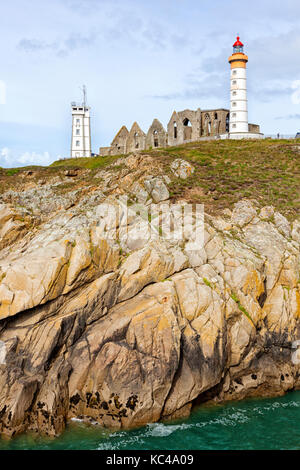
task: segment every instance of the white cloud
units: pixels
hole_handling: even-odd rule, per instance
[[[5,147],[1,149],[1,157],[0,162],[1,164],[3,160],[6,165],[9,161],[11,157],[11,152],[9,148]]]
[[[60,155],[53,157],[46,151],[42,153],[31,152],[27,151],[18,155],[15,154],[11,149],[7,147],[3,147],[0,151],[0,166],[7,167],[27,166],[32,165],[38,165],[47,166],[56,160],[62,157]]]
[[[261,124],[267,133],[276,133],[278,123],[274,118],[300,112],[290,106],[299,106],[297,90],[291,88],[292,80],[300,80],[300,32],[299,0],[274,0],[252,0],[250,9],[248,3],[235,0],[208,2],[196,0],[154,0],[150,2],[138,0],[57,0],[46,2],[31,0],[22,9],[22,0],[3,2],[3,15],[6,19],[2,26],[7,45],[1,56],[6,65],[1,78],[5,79],[9,93],[0,128],[0,166],[5,157],[1,155],[1,148],[7,146],[21,157],[22,149],[47,149],[53,155],[62,154],[68,157],[71,129],[69,103],[75,99],[78,86],[82,83],[87,83],[93,116],[92,125],[94,151],[98,147],[109,143],[120,126],[137,120],[146,127],[156,117],[166,122],[174,108],[229,106],[229,66],[227,62],[235,36],[239,31],[249,57],[249,105],[253,111],[253,119]],[[289,119],[282,123],[282,132],[289,134],[295,121]],[[18,124],[18,132],[7,134],[4,128],[11,123]]]
[[[91,46],[94,42],[97,35],[93,33],[88,34],[90,35],[84,36],[76,32],[68,35],[65,39],[60,41],[56,39],[51,42],[47,42],[36,38],[31,39],[25,38],[21,39],[17,45],[18,49],[22,50],[26,52],[35,53],[46,52],[53,51],[57,56],[62,58],[67,56],[71,52],[82,48]]]
[[[292,100],[293,104],[300,104],[300,80],[295,80],[292,85],[292,89],[296,91],[292,94]]]

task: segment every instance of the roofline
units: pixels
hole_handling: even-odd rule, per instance
[[[202,110],[201,108],[201,112],[205,112],[220,111],[226,111],[230,112],[230,110],[226,108],[217,108],[215,109],[204,109]]]

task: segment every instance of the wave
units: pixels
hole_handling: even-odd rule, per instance
[[[193,425],[184,424],[180,425],[166,425],[162,423],[152,423],[147,425],[147,430],[146,432],[147,436],[158,437],[166,437],[179,430],[188,429]]]
[[[179,443],[184,435],[188,435],[191,431],[196,438],[197,430],[208,428],[208,433],[214,432],[218,435],[218,429],[229,427],[227,428],[241,427],[257,420],[257,416],[265,417],[268,421],[273,419],[269,414],[281,410],[286,410],[300,407],[300,401],[288,401],[288,402],[276,400],[272,403],[256,403],[251,406],[251,402],[245,403],[245,408],[243,403],[227,404],[221,408],[211,409],[200,409],[194,412],[187,422],[178,423],[151,423],[144,427],[134,431],[119,431],[111,433],[107,441],[99,444],[98,450],[116,450],[132,448],[148,448],[150,442],[155,446],[156,439],[162,449],[173,442]]]

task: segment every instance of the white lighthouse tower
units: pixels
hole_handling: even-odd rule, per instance
[[[71,103],[72,113],[72,128],[71,151],[71,158],[91,157],[91,143],[90,120],[90,108],[87,104],[87,97],[86,88],[87,87],[83,86],[83,101],[80,105],[74,102]]]
[[[246,65],[248,61],[248,57],[244,53],[244,46],[238,36],[236,41],[233,46],[233,55],[228,59],[231,66],[231,89],[230,91],[231,95],[230,100],[231,100],[230,111],[230,134],[240,134],[242,137],[249,132],[248,119],[247,85],[247,80]]]
[[[259,130],[259,126],[248,123],[248,111],[247,88],[247,70],[248,56],[244,52],[244,46],[240,39],[239,35],[233,46],[233,54],[230,56],[229,61],[231,67],[230,112],[230,128],[229,137],[233,139],[252,138],[259,138],[263,137]]]

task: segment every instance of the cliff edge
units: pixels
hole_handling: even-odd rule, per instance
[[[300,368],[295,344],[300,338],[300,221],[288,219],[272,206],[244,197],[225,210],[205,214],[203,246],[192,238],[193,214],[187,224],[182,237],[175,240],[165,236],[164,228],[159,227],[155,238],[148,235],[153,220],[133,204],[148,208],[152,204],[163,212],[163,217],[174,228],[178,219],[178,203],[185,205],[187,200],[177,200],[177,207],[167,204],[172,197],[171,188],[175,181],[185,184],[195,175],[195,165],[179,157],[167,162],[168,171],[153,156],[132,155],[117,158],[108,166],[99,170],[91,183],[86,168],[68,169],[62,174],[33,179],[36,170],[23,173],[23,188],[6,188],[0,195],[0,433],[8,437],[29,430],[54,436],[62,432],[68,420],[80,417],[111,428],[126,428],[188,415],[193,405],[207,400],[220,401],[247,397],[280,395],[290,390],[300,388]],[[75,188],[69,183],[80,176],[87,184]],[[112,206],[118,215],[117,228],[112,217]],[[130,211],[126,212],[124,195],[128,198]]]

